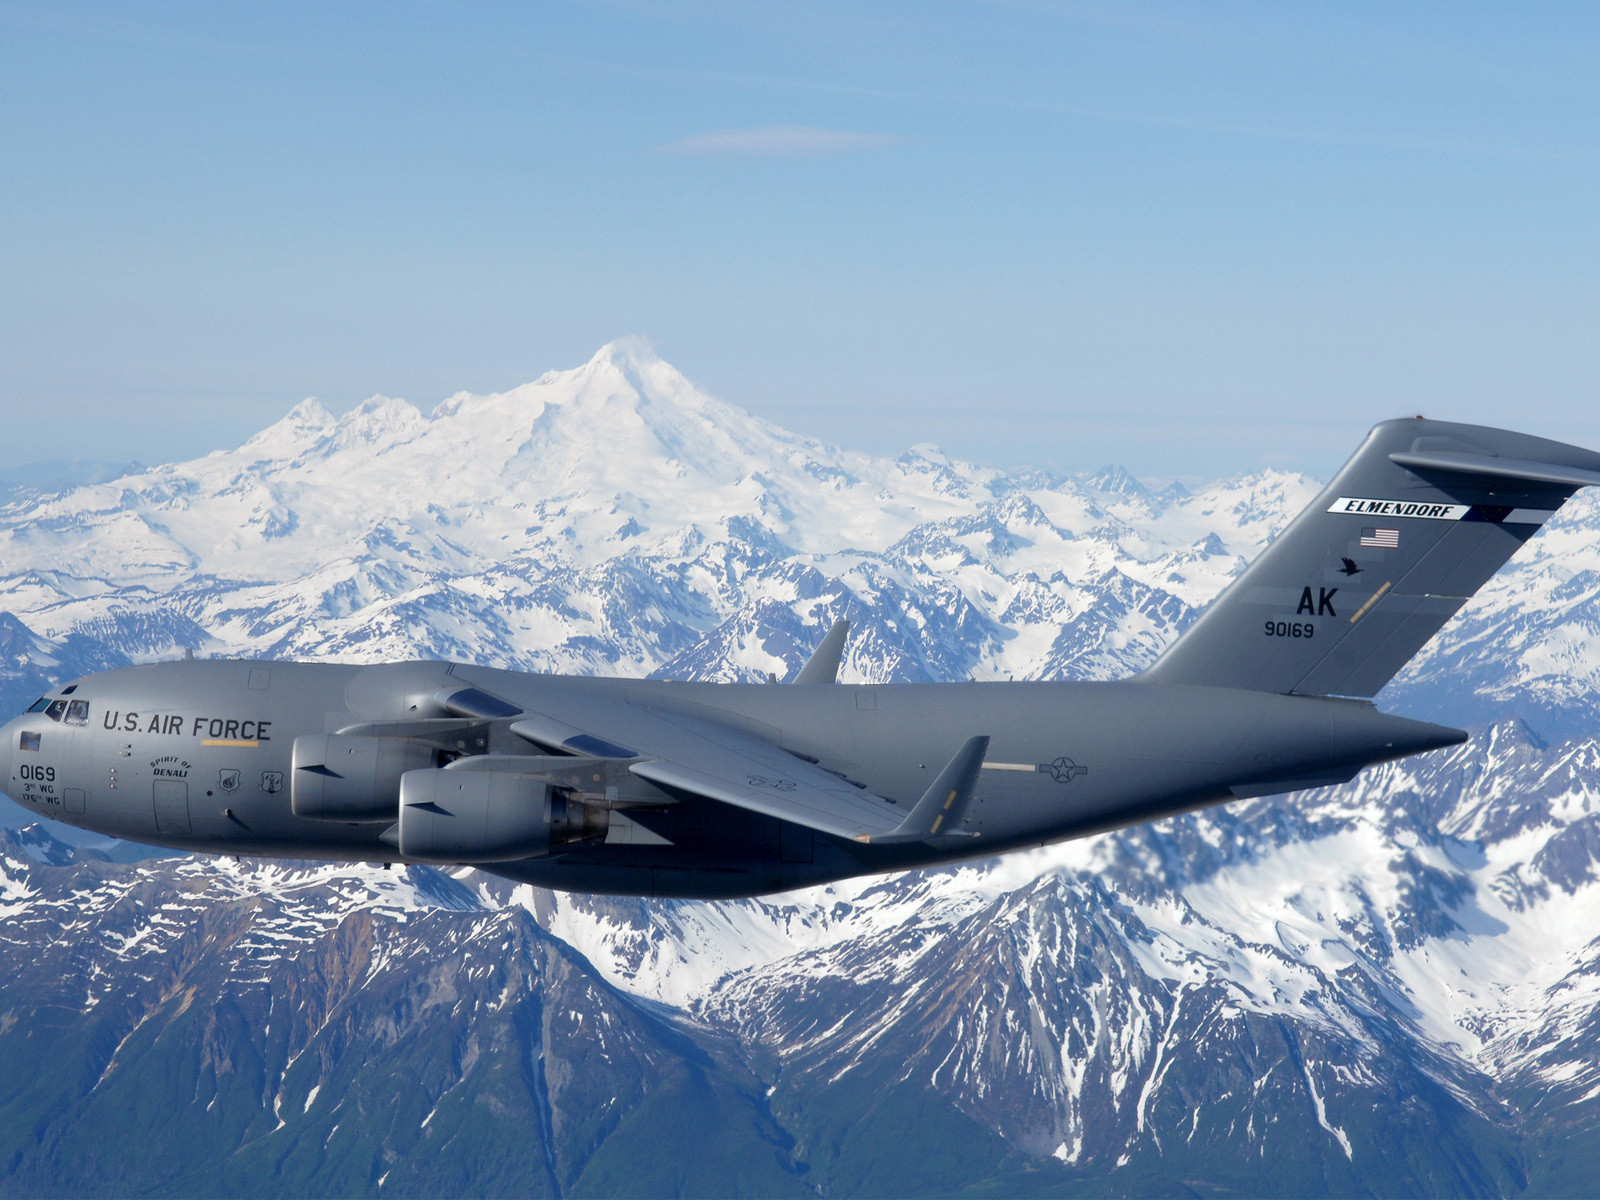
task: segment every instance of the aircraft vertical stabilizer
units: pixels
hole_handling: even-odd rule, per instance
[[[849,622],[841,619],[834,622],[827,635],[795,678],[794,683],[801,684],[835,683],[849,630]]]
[[[1155,683],[1199,684],[1288,693],[1369,697],[1375,694],[1578,488],[1600,483],[1600,454],[1546,439],[1485,427],[1412,419],[1380,423],[1322,493],[1140,678]]]

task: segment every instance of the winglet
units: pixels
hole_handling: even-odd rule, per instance
[[[887,834],[858,836],[856,840],[873,844],[921,841],[940,835],[974,836],[955,830],[963,817],[990,742],[989,736],[975,736],[967,740],[897,829]]]
[[[849,629],[849,621],[840,619],[836,621],[808,661],[801,669],[793,682],[799,684],[828,684],[835,683]]]

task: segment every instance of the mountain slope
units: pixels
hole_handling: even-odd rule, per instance
[[[616,991],[519,909],[485,910],[448,877],[420,868],[397,880],[374,871],[240,869],[223,862],[170,861],[131,867],[65,862],[59,844],[5,834],[3,946],[10,969],[0,984],[1,1117],[0,1154],[8,1194],[66,1195],[174,1192],[185,1194],[610,1194],[617,1179],[651,1192],[801,1194],[786,1138],[770,1116],[756,1079],[711,1038],[695,1038]]]
[[[311,400],[239,448],[0,508],[0,601],[46,649],[85,639],[116,661],[178,652],[366,659],[435,655],[537,669],[757,677],[792,670],[832,619],[849,612],[861,623],[844,670],[869,680],[1107,672],[1140,666],[1310,492],[1300,478],[1270,474],[1187,496],[1102,491],[1053,475],[1014,476],[957,462],[926,446],[892,461],[835,449],[781,430],[704,394],[637,342],[608,345],[588,364],[495,396],[453,396],[426,416],[405,402],[377,397],[337,420]]]
[[[846,883],[782,898],[710,904],[564,896],[477,875],[176,860],[118,866],[86,860],[45,836],[8,834],[0,896],[0,1012],[13,1190],[221,1190],[557,1192],[940,1194],[979,1184],[1017,1192],[1165,1191],[1203,1179],[1208,1190],[1310,1194],[1582,1195],[1600,1115],[1594,996],[1600,980],[1593,929],[1600,912],[1600,752],[1591,741],[1548,747],[1514,724],[1494,728],[1475,744],[1386,768],[1344,787],[1265,801],[983,864]],[[105,1149],[78,1136],[119,1110],[148,1136],[204,1149],[111,1188]],[[563,1104],[611,1114],[592,1127]],[[514,1126],[540,1121],[542,1142]]]
[[[36,830],[0,832],[0,1190],[8,1194],[1123,1194],[1585,1194],[1600,1168],[1600,743],[1595,736],[1600,509],[1581,496],[1543,530],[1383,695],[1384,706],[1479,727],[1470,745],[1371,771],[1344,787],[1263,800],[1003,859],[735,903],[658,902],[552,894],[463,871],[384,871],[178,858],[119,865]],[[1106,677],[1143,667],[1315,492],[1311,480],[1272,472],[1202,487],[1153,489],[1114,467],[1087,478],[982,469],[921,446],[894,460],[854,454],[785,432],[704,394],[638,343],[622,342],[580,367],[492,397],[454,396],[428,413],[381,397],[338,419],[309,401],[238,449],[0,507],[0,703],[20,708],[52,679],[180,652],[351,659],[438,655],[527,668],[708,678],[789,676],[836,616],[853,621],[847,679]]]

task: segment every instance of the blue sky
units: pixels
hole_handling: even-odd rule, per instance
[[[0,396],[15,462],[72,455],[162,462],[237,442],[310,394],[339,411],[378,391],[429,406],[457,389],[497,390],[581,361],[611,337],[638,332],[712,392],[789,426],[844,444],[891,453],[923,440],[986,462],[1088,468],[1119,460],[1141,474],[1220,474],[1267,464],[1327,473],[1373,420],[1405,413],[1498,423],[1600,445],[1600,9],[1584,6],[939,3],[678,4],[356,5],[0,5]]]

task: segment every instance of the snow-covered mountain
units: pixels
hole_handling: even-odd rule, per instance
[[[177,652],[370,660],[415,655],[454,657],[530,669],[710,676],[788,670],[837,614],[860,621],[845,672],[872,680],[1104,674],[1143,664],[1313,490],[1309,480],[1270,472],[1187,495],[1130,489],[1116,470],[1082,483],[1049,473],[1009,474],[965,464],[922,446],[893,461],[841,450],[786,432],[705,394],[637,342],[614,342],[586,364],[496,396],[452,396],[426,415],[403,401],[377,397],[337,420],[311,400],[236,449],[0,508],[0,606],[58,647],[80,638],[132,659]]]
[[[572,897],[458,873],[178,860],[112,864],[34,830],[0,835],[0,1113],[0,1152],[14,1191],[909,1194],[914,1192],[1211,1191],[1406,1194],[1583,1193],[1600,1172],[1600,741],[1595,740],[1600,511],[1573,500],[1379,700],[1451,723],[1488,722],[1468,746],[1376,770],[1341,788],[1271,799],[983,864],[866,880],[765,900],[713,904]],[[580,367],[493,397],[455,396],[429,413],[380,398],[337,420],[310,401],[238,449],[0,508],[1,698],[16,706],[50,678],[176,652],[353,659],[442,655],[523,668],[714,678],[790,673],[837,615],[855,624],[845,675],[864,679],[1108,676],[1142,667],[1315,491],[1312,480],[1273,472],[1192,489],[1148,487],[1116,467],[1086,478],[982,469],[921,446],[894,461],[841,451],[778,429],[701,392],[638,343],[619,342]],[[185,1145],[129,1174],[129,1145]]]
[[[1480,744],[1381,769],[1346,787],[1264,801],[1003,860],[736,903],[653,902],[551,894],[473,873],[175,859],[115,866],[33,830],[0,833],[0,1008],[13,1019],[0,1032],[1,1106],[45,1115],[0,1128],[16,1191],[36,1193],[47,1179],[71,1191],[464,1191],[571,1192],[943,1193],[979,1185],[1003,1191],[1158,1190],[1184,1180],[1252,1194],[1582,1194],[1600,1163],[1593,1136],[1599,1121],[1600,754],[1591,740],[1546,747],[1514,721],[1487,730]],[[59,1158],[118,1113],[187,1139],[188,1153],[126,1166],[126,1140]]]
[[[1149,490],[1116,467],[1087,478],[978,468],[921,445],[894,461],[841,450],[776,428],[702,392],[637,341],[607,345],[588,363],[498,395],[450,397],[426,415],[404,401],[377,397],[338,419],[310,400],[238,448],[55,494],[27,493],[0,508],[0,610],[22,624],[3,622],[14,701],[45,676],[180,652],[357,660],[434,655],[529,669],[702,678],[780,676],[795,666],[837,615],[857,623],[844,674],[857,679],[1104,677],[1141,668],[1312,494],[1312,480],[1271,471],[1202,488]],[[1472,717],[1488,721],[1531,699],[1563,735],[1593,717],[1600,642],[1600,554],[1594,546],[1595,502],[1580,496],[1396,683],[1398,691],[1454,698],[1465,670],[1477,695]]]

